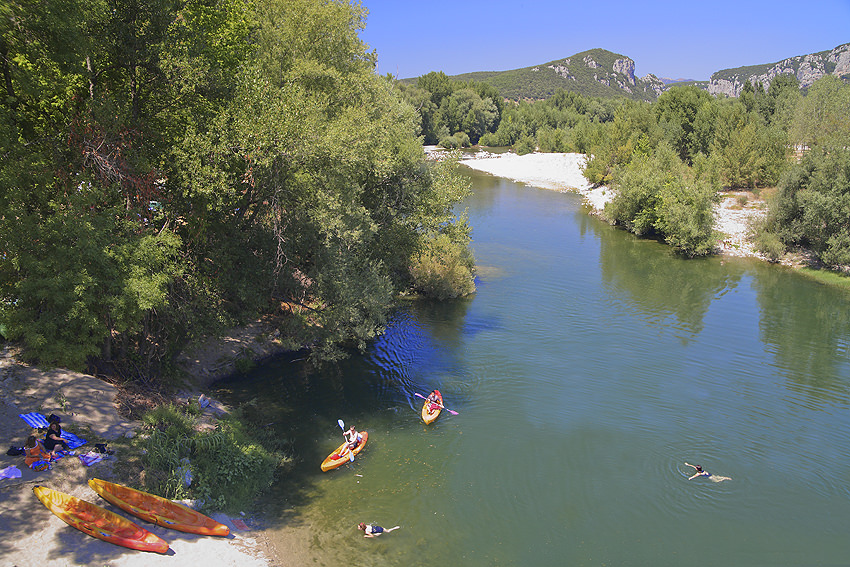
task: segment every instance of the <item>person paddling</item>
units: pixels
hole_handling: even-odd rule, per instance
[[[358,432],[356,430],[355,426],[352,425],[348,430],[343,432],[344,437],[347,443],[347,447],[346,447],[349,451],[353,451],[359,444],[362,440],[362,435]]]
[[[440,409],[444,409],[442,403],[435,390],[425,400],[429,402],[428,412],[432,413]]]
[[[359,529],[365,533],[364,537],[369,538],[377,537],[384,533],[388,533],[395,530],[400,528],[400,526],[395,526],[395,527],[386,529],[380,526],[371,524],[366,524],[361,522],[358,526]]]

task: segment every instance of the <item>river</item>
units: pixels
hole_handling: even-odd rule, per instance
[[[410,303],[401,308],[386,331],[363,356],[355,356],[332,371],[313,372],[294,356],[266,363],[247,376],[220,384],[220,395],[233,402],[250,400],[302,457],[293,474],[274,488],[265,508],[272,542],[300,528],[314,565],[614,566],[637,565],[848,565],[850,547],[850,295],[791,271],[755,260],[719,258],[683,260],[664,245],[614,229],[583,211],[579,196],[534,188],[463,169],[473,179],[473,195],[468,201],[479,277],[474,297],[447,303]],[[323,474],[318,464],[343,440],[337,419],[369,432],[369,442],[354,463]],[[424,426],[419,416],[421,398],[438,387],[448,408],[432,426]],[[402,528],[377,539],[364,539],[355,526],[361,521]],[[687,461],[732,480],[688,479]]]

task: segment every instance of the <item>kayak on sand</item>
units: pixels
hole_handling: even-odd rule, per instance
[[[91,503],[61,492],[42,486],[34,486],[33,491],[42,503],[53,513],[69,525],[93,537],[127,548],[164,554],[169,550],[169,544],[156,535],[141,527],[124,517]]]
[[[228,527],[186,506],[168,499],[124,486],[99,479],[93,478],[88,481],[89,486],[103,498],[119,508],[144,520],[160,526],[183,532],[202,535],[225,536],[229,535],[230,531]]]

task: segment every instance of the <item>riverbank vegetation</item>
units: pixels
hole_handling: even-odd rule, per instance
[[[375,75],[375,56],[359,38],[366,12],[362,5],[339,1],[285,0],[91,1],[67,0],[43,4],[11,3],[0,9],[0,69],[5,93],[0,102],[0,324],[6,337],[18,341],[27,360],[121,376],[138,382],[175,374],[174,355],[197,337],[270,314],[293,313],[283,324],[290,343],[310,346],[315,361],[337,360],[379,333],[396,296],[404,290],[450,298],[473,291],[468,225],[454,208],[468,193],[468,185],[447,166],[426,167],[419,132],[420,115],[401,98],[392,79]],[[464,122],[479,94],[458,91],[446,107],[458,109],[451,116],[473,132],[478,123]],[[493,114],[488,107],[471,115],[488,127]],[[424,269],[429,263],[455,266],[446,272]],[[445,272],[452,282],[438,281]]]
[[[292,463],[286,442],[252,419],[250,413],[243,407],[233,414],[217,419],[214,427],[200,427],[199,422],[200,412],[198,406],[167,404],[156,408],[143,416],[143,432],[127,443],[121,473],[130,484],[140,485],[147,491],[173,499],[196,499],[203,508],[228,511],[241,511],[273,483],[276,476],[284,472]]]
[[[672,87],[651,103],[624,99],[599,99],[561,90],[545,100],[504,104],[500,115],[488,121],[489,130],[468,135],[462,122],[443,120],[440,110],[427,116],[444,134],[431,139],[451,148],[465,138],[485,146],[508,146],[520,154],[532,152],[577,152],[589,155],[584,175],[591,184],[611,186],[615,196],[603,214],[611,222],[640,235],[662,239],[686,256],[712,254],[717,239],[712,211],[718,191],[744,189],[756,192],[775,187],[765,222],[754,228],[758,249],[772,260],[801,245],[814,251],[820,262],[831,268],[850,265],[850,225],[848,155],[850,148],[850,85],[829,74],[802,93],[796,78],[788,73],[776,76],[768,87],[747,82],[739,98],[716,98],[695,85]],[[433,73],[419,78],[418,87],[432,92],[431,101],[445,93],[475,85]],[[417,95],[417,100],[429,100],[417,91]]]

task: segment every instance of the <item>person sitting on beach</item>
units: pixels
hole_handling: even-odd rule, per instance
[[[367,524],[361,522],[357,527],[365,533],[364,537],[371,538],[379,536],[383,533],[388,533],[392,531],[400,528],[400,526],[396,526],[392,528],[386,529],[382,527],[377,525]]]
[[[44,460],[48,461],[52,459],[52,455],[44,451],[44,450],[38,440],[34,435],[30,435],[27,440],[24,447],[25,449],[25,465],[30,468],[35,462]]]
[[[690,480],[699,476],[705,476],[714,482],[721,482],[725,480],[731,480],[731,477],[715,476],[704,470],[701,465],[692,465],[686,462],[684,464],[695,469],[695,474],[689,477],[688,480]]]
[[[349,430],[343,433],[347,443],[347,450],[354,450],[359,444],[362,440],[362,435],[356,431],[355,426],[352,425]]]
[[[52,457],[55,457],[55,452],[57,445],[62,450],[72,455],[75,453],[70,449],[66,441],[62,437],[62,431],[58,417],[50,420],[46,435],[43,443],[45,449],[49,452]]]

